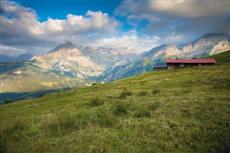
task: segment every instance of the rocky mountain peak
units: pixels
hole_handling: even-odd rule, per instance
[[[59,51],[61,49],[69,49],[76,48],[76,45],[69,41],[67,41],[64,43],[59,45],[55,48],[49,52],[47,53],[51,53]]]

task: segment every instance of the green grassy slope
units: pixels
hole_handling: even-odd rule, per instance
[[[211,56],[211,57],[216,59],[217,63],[221,64],[222,63],[229,63],[230,61],[230,51],[226,51],[228,52],[225,52]]]
[[[36,99],[3,105],[0,106],[0,133],[1,137],[0,152],[21,153],[104,153],[106,152],[111,153],[164,153],[168,152],[175,153],[222,153],[230,151],[230,77],[229,64],[214,65],[216,66],[187,68],[174,70],[152,72],[106,84],[97,85],[89,87],[56,93]]]
[[[48,72],[45,72],[39,68],[34,66],[28,63],[24,66],[16,69],[11,69],[5,73],[0,74],[1,86],[0,94],[1,93],[12,93],[17,92],[15,93],[31,92],[35,92],[47,90],[54,89],[54,90],[59,89],[74,87],[78,86],[79,87],[84,87],[87,81],[84,81],[80,79],[74,78],[70,78],[63,76],[56,75],[52,73]],[[20,74],[16,74],[15,72],[20,72]]]

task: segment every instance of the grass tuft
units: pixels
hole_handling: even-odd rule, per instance
[[[87,125],[87,121],[84,117],[84,116],[78,114],[74,114],[70,113],[71,114],[65,113],[57,117],[52,117],[54,118],[50,119],[43,123],[43,129],[52,135],[53,134],[59,134],[67,132],[74,130],[78,130],[85,127]]]
[[[91,113],[89,117],[89,123],[94,126],[105,127],[113,127],[113,126],[116,122],[116,118],[110,113],[112,112],[108,112],[103,110],[98,110],[98,111]]]
[[[0,137],[0,153],[7,153],[8,152],[6,140],[4,138],[3,139],[1,135]]]
[[[153,89],[152,92],[152,94],[159,94],[160,92],[160,90],[158,89]]]
[[[125,98],[132,95],[132,92],[127,90],[128,89],[125,89],[120,93],[119,98],[122,99],[127,99]]]
[[[23,121],[17,121],[17,122],[7,129],[6,130],[7,134],[19,134],[29,129],[29,126]]]
[[[114,111],[113,111],[115,115],[120,116],[126,115],[128,111],[128,106],[124,104],[121,103],[116,106],[115,107]]]
[[[104,100],[98,97],[91,99],[89,104],[91,107],[95,107],[100,106],[104,104]]]
[[[134,116],[138,118],[145,117],[150,117],[151,115],[151,114],[147,108],[141,108],[137,109],[134,115]]]
[[[160,103],[159,102],[156,102],[149,104],[148,109],[149,107],[149,110],[153,111],[158,109],[160,107]]]
[[[138,96],[144,96],[148,95],[148,92],[146,91],[140,91],[138,94]]]

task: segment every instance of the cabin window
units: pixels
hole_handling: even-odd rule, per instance
[[[179,67],[185,67],[185,65],[184,64],[180,64]]]

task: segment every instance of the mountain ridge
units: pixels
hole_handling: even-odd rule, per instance
[[[159,63],[163,63],[166,58],[192,58],[194,57],[199,58],[217,54],[226,51],[230,49],[230,43],[228,38],[223,35],[212,35],[203,37],[198,39],[181,47],[182,46],[169,45],[165,44],[154,48],[146,52],[137,55],[135,54],[124,51],[120,47],[119,50],[100,47],[97,48],[78,46],[67,40],[63,45],[62,43],[46,54],[34,56],[28,61],[18,66],[10,66],[4,74],[4,69],[0,69],[1,71],[0,79],[2,80],[5,89],[1,92],[20,92],[21,90],[24,92],[28,92],[29,88],[21,88],[18,91],[14,84],[14,81],[9,80],[16,80],[22,84],[28,84],[24,82],[28,76],[32,78],[37,78],[40,82],[37,83],[39,91],[43,86],[44,89],[67,88],[74,87],[69,83],[76,84],[72,82],[77,81],[80,86],[88,85],[92,83],[92,82],[109,81],[115,80],[146,72],[152,70],[155,64]],[[31,84],[36,83],[31,80]],[[54,76],[54,80],[50,79]],[[36,90],[33,86],[33,91]]]
[[[168,44],[161,45],[139,55],[141,56],[132,62],[117,66],[116,68],[113,68],[113,70],[109,70],[110,72],[106,72],[102,75],[100,79],[106,81],[110,81],[119,79],[125,77],[134,75],[152,70],[154,66],[158,63],[163,63],[165,59],[170,58],[188,58],[186,59],[195,58],[201,58],[216,54],[230,50],[230,42],[227,36],[223,34],[209,34],[211,35],[206,35],[190,43],[188,43],[183,46],[178,45],[179,47],[175,45],[166,45]]]

